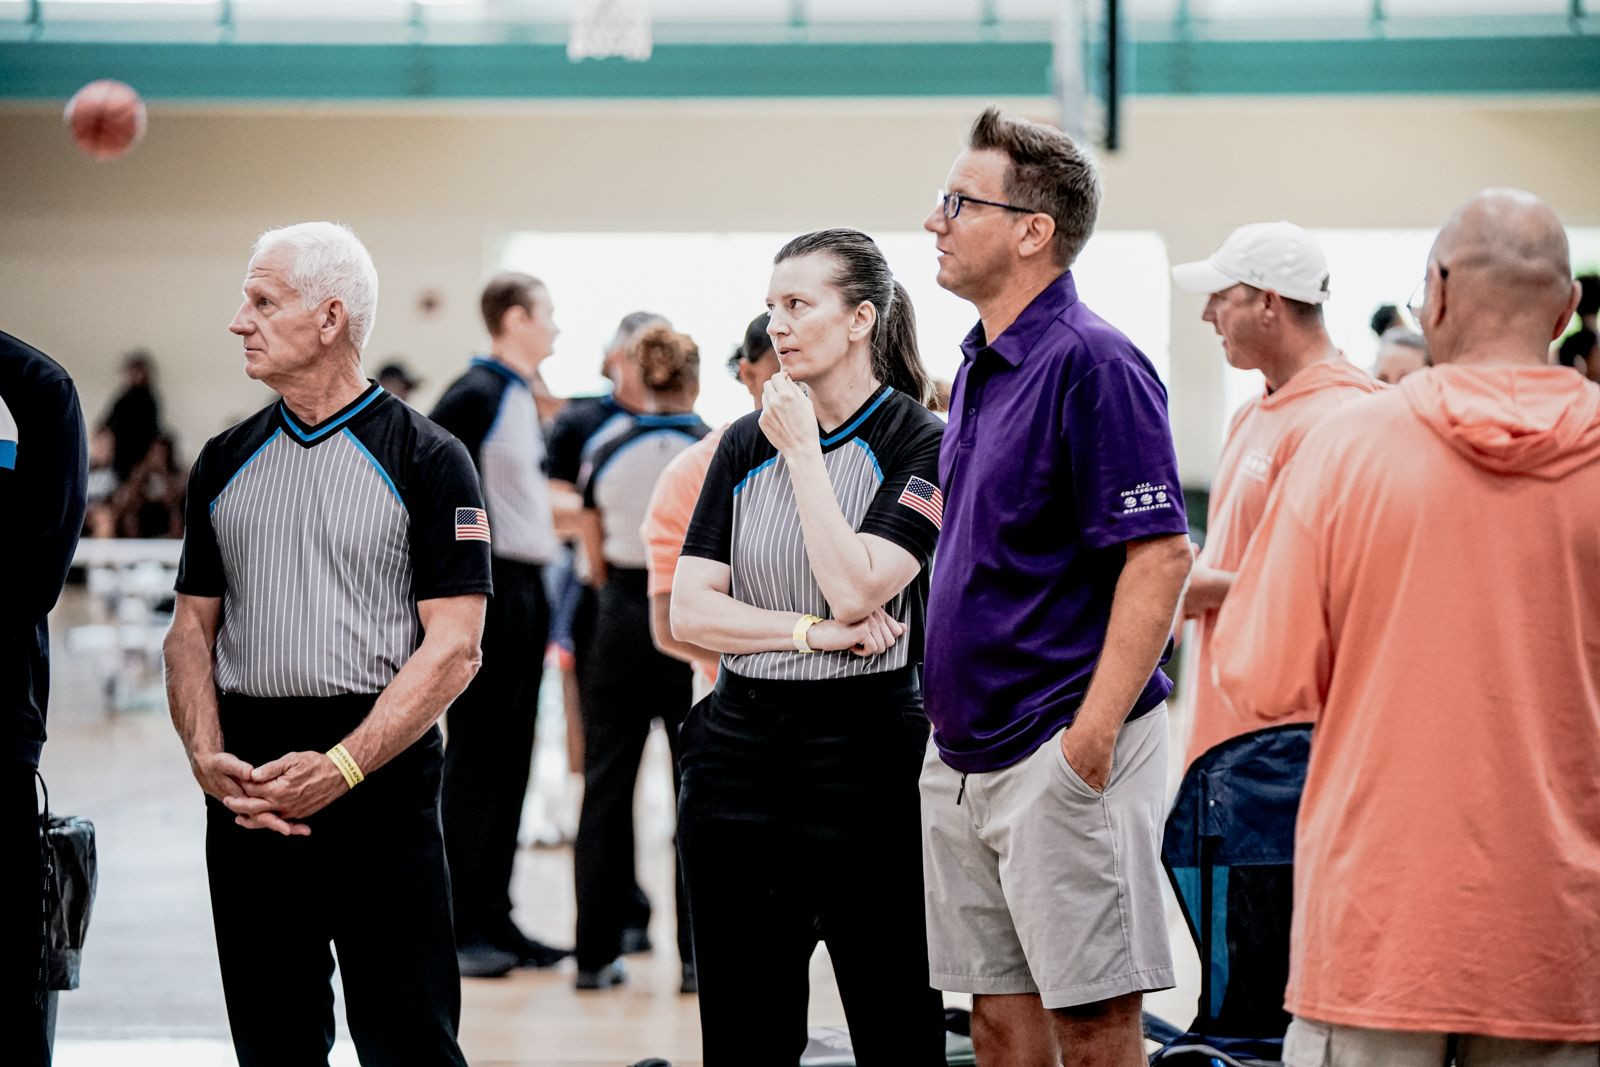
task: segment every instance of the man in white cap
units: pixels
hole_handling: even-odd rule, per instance
[[[1287,221],[1240,226],[1207,260],[1176,266],[1172,273],[1180,288],[1208,296],[1202,318],[1217,330],[1230,366],[1262,372],[1265,392],[1246,403],[1232,418],[1210,498],[1206,543],[1193,569],[1182,609],[1185,617],[1197,619],[1199,637],[1193,648],[1193,725],[1185,762],[1186,766],[1212,747],[1252,728],[1234,713],[1213,680],[1211,640],[1219,608],[1229,594],[1249,542],[1262,517],[1273,485],[1311,427],[1341,405],[1382,388],[1373,378],[1344,359],[1327,334],[1321,307],[1330,294],[1327,260],[1313,236]]]

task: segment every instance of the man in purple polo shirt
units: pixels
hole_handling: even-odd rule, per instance
[[[945,508],[928,610],[924,690],[935,734],[921,775],[931,978],[937,988],[974,993],[973,1038],[981,1067],[1142,1064],[1141,994],[1173,985],[1158,850],[1165,808],[1168,680],[1159,670],[1191,559],[1163,387],[1148,360],[1127,338],[1079,302],[1069,267],[1093,230],[1101,194],[1096,167],[1070,139],[1052,128],[1004,117],[991,108],[978,119],[925,228],[937,236],[940,286],[974,303],[981,319],[965,340],[940,459]]]

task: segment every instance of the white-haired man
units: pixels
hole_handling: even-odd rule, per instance
[[[244,300],[229,328],[243,340],[246,374],[278,392],[279,401],[207,442],[191,474],[176,615],[165,648],[171,712],[208,803],[207,860],[219,957],[234,1044],[241,1066],[325,1062],[333,1037],[330,945],[337,947],[351,1033],[363,1065],[463,1065],[457,1042],[459,990],[438,800],[443,748],[435,721],[476,672],[486,595],[491,591],[489,531],[478,477],[461,443],[360,375],[360,354],[372,327],[379,283],[369,255],[348,228],[308,222],[267,233],[256,243],[244,282]]]

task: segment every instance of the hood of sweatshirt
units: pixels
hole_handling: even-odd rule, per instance
[[[1565,366],[1463,366],[1442,365],[1415,372],[1404,379],[1398,386],[1417,417],[1463,457],[1491,472],[1556,479],[1600,457],[1600,387]]]

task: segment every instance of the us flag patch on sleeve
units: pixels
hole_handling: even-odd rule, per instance
[[[456,541],[473,540],[488,542],[492,539],[486,513],[482,508],[462,507],[455,509],[455,537]]]
[[[913,476],[899,498],[898,503],[912,509],[930,520],[937,529],[942,527],[942,512],[944,500],[942,492],[936,485],[922,478]]]

